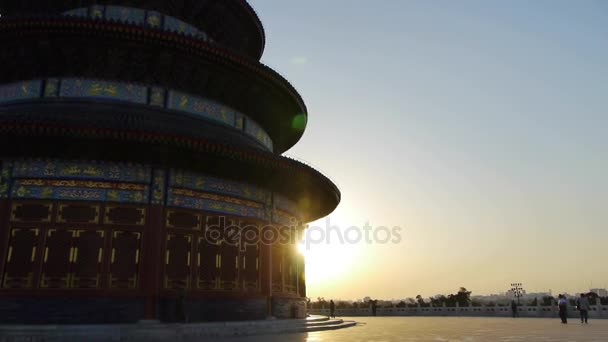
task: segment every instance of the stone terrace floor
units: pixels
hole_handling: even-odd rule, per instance
[[[304,334],[261,336],[242,338],[222,339],[221,342],[359,342],[443,341],[460,342],[499,341],[517,342],[522,341],[549,341],[553,342],[562,341],[608,341],[608,320],[590,320],[588,325],[581,325],[579,318],[570,318],[567,325],[561,324],[559,319],[531,318],[490,318],[438,317],[359,317],[351,318],[339,317],[345,320],[354,320],[361,323],[358,326],[341,330],[318,332]]]

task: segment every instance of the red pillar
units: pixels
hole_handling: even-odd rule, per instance
[[[267,316],[272,316],[272,297],[272,257],[272,246],[268,244],[261,243],[260,250],[260,277],[261,293],[266,296],[267,302]]]
[[[144,251],[141,261],[142,263],[141,288],[145,296],[144,315],[144,320],[158,320],[159,316],[158,309],[161,285],[161,268],[164,261],[161,252],[164,235],[163,207],[159,205],[151,205],[148,210],[147,223],[144,232]]]
[[[8,199],[0,199],[0,280],[2,279],[4,272],[5,260],[7,253],[9,234],[10,202]]]

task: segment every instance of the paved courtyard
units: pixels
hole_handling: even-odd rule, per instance
[[[579,319],[571,318],[568,325],[562,325],[558,319],[528,318],[511,319],[507,318],[455,318],[433,317],[366,317],[346,318],[340,317],[346,320],[354,320],[361,323],[356,327],[341,330],[278,336],[263,336],[220,340],[224,342],[363,342],[440,341],[460,342],[499,341],[517,342],[522,341],[549,341],[553,342],[562,341],[608,341],[608,320],[593,320],[587,325],[581,325]]]

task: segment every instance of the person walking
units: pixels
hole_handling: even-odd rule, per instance
[[[330,300],[329,307],[330,305],[330,318],[335,318],[335,304],[333,300]]]
[[[580,314],[581,324],[588,324],[588,311],[590,310],[590,306],[589,301],[586,294],[582,293],[581,292],[580,297],[577,301],[577,310],[578,308]]]
[[[566,295],[559,294],[558,299],[558,306],[559,314],[561,321],[562,324],[567,324],[567,310],[568,302],[565,296]]]

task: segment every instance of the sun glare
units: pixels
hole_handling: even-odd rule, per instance
[[[305,256],[306,264],[306,278],[307,286],[315,292],[332,287],[332,283],[344,276],[344,275],[355,271],[354,266],[361,246],[358,244],[350,244],[345,241],[341,241],[336,234],[322,240],[302,241],[298,246],[298,251]],[[324,225],[324,222],[319,224],[319,226]]]

